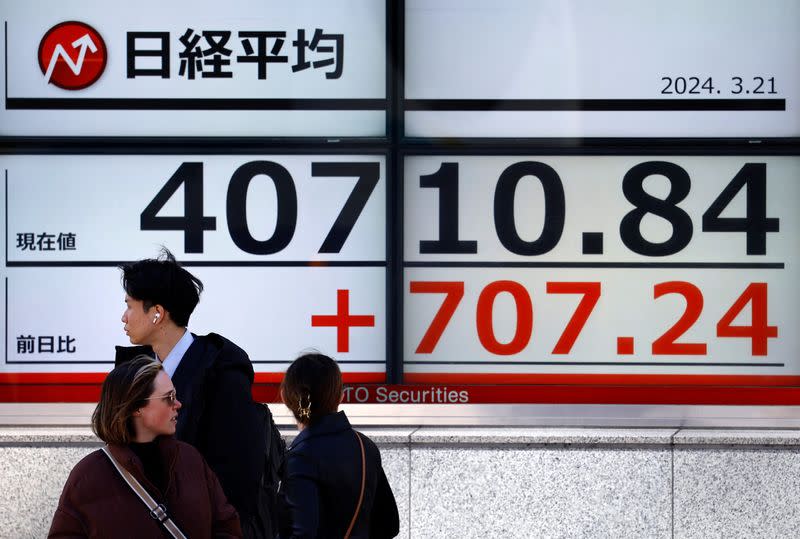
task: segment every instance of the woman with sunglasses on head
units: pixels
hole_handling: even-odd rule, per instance
[[[294,414],[300,432],[287,450],[284,475],[279,491],[279,529],[281,538],[391,538],[399,533],[399,518],[396,503],[382,466],[379,450],[369,438],[353,430],[344,412],[337,411],[343,396],[343,387],[340,369],[334,360],[322,354],[312,353],[301,356],[290,365],[281,384],[281,395],[284,403]]]
[[[218,480],[196,449],[174,438],[178,411],[181,406],[171,381],[159,361],[147,356],[139,356],[111,370],[102,386],[100,400],[92,416],[92,430],[107,446],[86,456],[73,469],[64,487],[49,533],[49,538],[98,537],[181,537],[180,533],[191,539],[241,537],[239,518],[235,510],[227,501]],[[157,519],[123,476],[127,471],[160,507],[155,512],[161,515]]]

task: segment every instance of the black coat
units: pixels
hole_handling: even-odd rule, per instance
[[[279,492],[280,525],[280,538],[342,538],[350,523],[357,505],[361,484],[361,451],[353,429],[343,411],[322,417],[299,433],[287,452],[284,477]],[[361,435],[364,444],[366,467],[366,484],[363,502],[357,521],[351,534],[351,538],[389,538],[399,533],[399,517],[394,497],[382,467],[379,450],[368,437]]]
[[[177,438],[196,447],[216,474],[230,503],[237,509],[244,526],[256,512],[260,477],[263,471],[265,444],[261,425],[252,398],[253,369],[247,354],[235,344],[221,336],[212,333],[205,336],[197,336],[183,357],[172,379],[183,408],[179,411],[176,433]],[[121,363],[141,353],[153,355],[152,348],[139,347],[117,347],[116,364]]]

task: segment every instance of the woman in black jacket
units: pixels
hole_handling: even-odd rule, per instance
[[[300,432],[287,451],[285,471],[279,493],[281,514],[280,538],[391,538],[399,533],[399,517],[394,497],[382,467],[379,450],[369,438],[353,430],[344,412],[337,411],[343,395],[342,375],[335,361],[323,354],[306,354],[294,361],[285,374],[281,387],[282,399],[295,416]]]

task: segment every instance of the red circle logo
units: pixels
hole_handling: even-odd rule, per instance
[[[68,21],[52,27],[41,40],[38,52],[38,62],[47,82],[66,90],[79,90],[87,87],[97,81],[104,71],[107,61],[107,49],[102,37],[94,28],[82,22]]]

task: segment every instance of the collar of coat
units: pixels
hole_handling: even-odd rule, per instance
[[[289,450],[293,449],[305,441],[314,437],[326,435],[348,430],[352,430],[351,425],[343,410],[334,413],[328,414],[320,418],[304,428],[295,438],[290,446]]]
[[[109,450],[117,461],[128,471],[156,498],[160,498],[167,493],[161,493],[157,487],[145,476],[143,464],[139,458],[135,453],[128,445],[108,444]],[[174,467],[178,454],[178,441],[172,436],[159,436],[156,440],[158,448],[164,467],[167,482],[166,487],[168,492],[173,482],[173,473]]]

